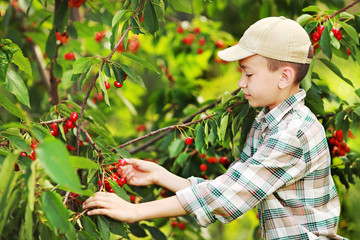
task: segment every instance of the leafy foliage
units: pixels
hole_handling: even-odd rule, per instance
[[[247,134],[259,110],[250,107],[241,92],[221,92],[221,100],[199,96],[203,88],[208,90],[218,77],[222,81],[220,89],[224,89],[224,80],[241,75],[235,67],[220,60],[216,54],[218,50],[234,44],[238,28],[231,34],[222,30],[219,22],[211,20],[221,18],[226,23],[236,8],[237,17],[244,22],[244,27],[254,19],[245,20],[253,13],[261,17],[277,14],[293,17],[302,13],[297,20],[311,36],[315,50],[315,58],[302,86],[307,91],[306,104],[317,115],[327,131],[333,164],[332,174],[338,176],[342,185],[349,188],[360,175],[360,149],[349,145],[358,133],[360,122],[360,85],[343,72],[335,58],[340,58],[360,64],[359,32],[360,17],[344,11],[322,10],[311,1],[251,1],[153,0],[97,1],[67,0],[18,2],[14,0],[0,4],[7,9],[2,13],[0,36],[0,99],[1,111],[0,122],[0,210],[0,238],[9,239],[25,238],[30,239],[109,239],[114,236],[130,239],[134,236],[155,239],[177,238],[192,239],[204,239],[199,226],[189,217],[156,220],[130,224],[115,221],[103,216],[87,217],[81,203],[95,191],[112,191],[123,199],[137,203],[169,196],[173,194],[156,186],[142,188],[119,184],[112,176],[119,159],[133,156],[154,161],[182,177],[196,176],[211,179],[225,172],[229,164],[239,157]],[[333,93],[320,81],[321,77],[315,70],[317,64],[321,64],[352,89],[353,99],[344,99]],[[331,7],[342,8],[344,1],[321,1]],[[111,86],[110,82],[123,84],[121,90]],[[184,139],[189,137],[196,140],[188,145]],[[318,39],[316,34],[321,26],[325,26]],[[201,164],[207,164],[206,172],[199,169]],[[328,109],[329,102],[337,106],[333,109]],[[191,17],[191,22],[178,20]],[[257,237],[257,229],[253,230],[253,238]],[[146,144],[138,143],[144,139],[148,139]],[[132,143],[132,148],[124,148]],[[76,120],[72,115],[76,111]]]

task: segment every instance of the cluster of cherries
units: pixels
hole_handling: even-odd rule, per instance
[[[37,141],[36,140],[32,140],[30,146],[32,150],[31,150],[30,154],[25,153],[27,152],[22,152],[21,151],[20,156],[24,157],[28,157],[33,161],[37,160],[36,159],[36,155],[35,150],[38,146],[39,145]],[[15,171],[19,171],[20,169],[17,163],[15,163],[14,166]]]
[[[120,88],[124,85],[123,84],[117,81],[114,81],[114,85],[116,88]],[[105,87],[107,90],[110,89],[111,86],[109,82],[105,81],[104,80]],[[127,75],[124,71],[124,76],[123,80],[124,82],[127,78]]]
[[[73,8],[77,8],[81,7],[81,5],[85,3],[85,0],[68,0],[69,7]]]
[[[94,37],[95,41],[97,41],[99,44],[105,36],[105,31],[99,31],[101,32],[96,32]]]
[[[181,221],[180,222],[176,220],[171,220],[170,223],[172,228],[176,228],[176,227],[180,229],[180,230],[184,230],[186,227],[186,223]]]
[[[181,39],[181,42],[186,45],[190,46],[193,45],[193,44],[197,37],[198,34],[199,36],[199,37],[197,41],[199,46],[198,50],[197,48],[197,53],[201,55],[204,51],[203,46],[207,45],[206,44],[206,40],[205,37],[200,35],[201,33],[201,31],[199,27],[197,27],[192,30],[194,31],[189,33]],[[226,46],[225,45],[224,41],[220,39],[215,42],[215,46],[220,49],[224,48]],[[176,31],[180,34],[184,34],[185,32],[184,28],[181,26],[177,26]]]
[[[330,149],[333,157],[342,156],[344,156],[351,151],[350,147],[347,146],[346,142],[343,141],[343,131],[340,129],[335,132],[329,140]],[[353,138],[354,136],[351,132],[350,130],[348,133],[348,136]]]
[[[68,36],[66,32],[65,31],[61,34],[58,32],[56,32],[56,36],[57,42],[58,40],[61,44],[65,44],[68,40],[69,37]]]
[[[135,35],[132,37],[134,38],[128,39],[128,50],[132,52],[132,53],[136,53],[139,47],[140,47],[140,43],[138,39],[138,37],[139,36]],[[120,42],[122,43],[118,46],[117,51],[120,52],[124,52],[123,42]]]
[[[105,177],[104,182],[104,183],[103,184],[101,178],[100,180],[99,178],[98,185],[100,187],[104,184],[105,189],[108,193],[109,192],[113,193],[114,191],[110,184],[108,180],[111,180],[117,182],[117,184],[121,187],[126,184],[126,178],[119,176],[116,170],[118,168],[126,165],[126,161],[123,159],[119,159],[117,163],[113,163],[112,165],[108,165],[106,168],[107,172],[110,173],[110,176]],[[112,171],[115,169],[115,172]],[[135,199],[132,200],[135,201]]]
[[[325,28],[323,25],[319,25],[316,31],[311,34],[312,45],[315,51],[319,46],[319,42],[321,38],[322,33]],[[340,30],[341,29],[334,28],[333,26],[332,30],[332,34],[333,32],[334,36],[337,40],[341,40],[342,38],[342,34]]]

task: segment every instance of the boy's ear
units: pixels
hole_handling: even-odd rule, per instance
[[[295,70],[292,68],[288,66],[286,66],[282,68],[280,79],[279,78],[278,85],[279,89],[283,89],[293,84],[295,76]]]

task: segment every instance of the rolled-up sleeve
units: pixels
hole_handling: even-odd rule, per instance
[[[232,164],[226,172],[213,180],[202,181],[198,178],[190,178],[192,185],[175,193],[186,211],[196,219],[199,225],[206,227],[217,220],[227,223],[237,218],[257,205],[260,201],[264,199],[286,183],[292,182],[302,177],[306,168],[306,163],[302,160],[303,153],[296,132],[282,132],[270,136],[264,140],[252,157],[249,157],[245,162],[239,160]]]

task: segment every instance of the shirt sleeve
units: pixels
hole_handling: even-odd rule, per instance
[[[195,179],[191,180],[193,185],[175,193],[184,208],[190,215],[194,216],[200,226],[206,227],[217,220],[227,223],[237,218],[255,206],[264,199],[286,183],[295,181],[301,177],[304,173],[306,165],[302,159],[303,152],[300,146],[300,141],[297,137],[296,133],[291,134],[282,132],[272,135],[262,143],[252,157],[248,158],[245,162],[238,160],[230,166],[226,172],[213,180],[201,181]]]

